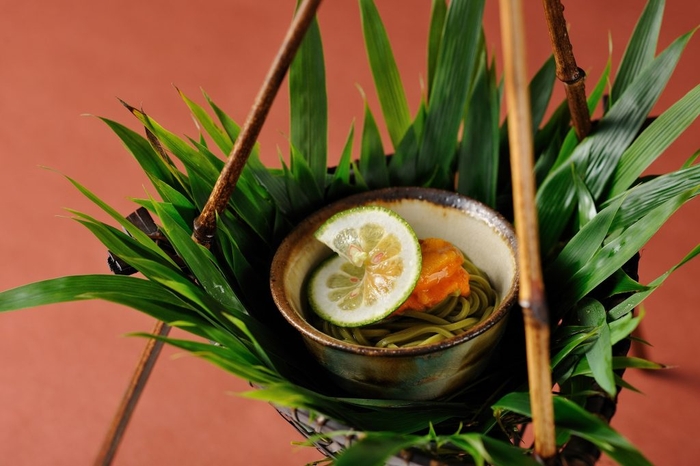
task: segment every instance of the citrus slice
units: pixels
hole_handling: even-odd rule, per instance
[[[377,206],[362,206],[341,212],[328,219],[315,233],[316,238],[338,253],[322,263],[312,274],[309,281],[309,301],[312,308],[320,317],[338,326],[355,327],[375,322],[389,315],[409,297],[419,278],[421,269],[421,252],[418,239],[409,224],[397,214],[389,209]]]

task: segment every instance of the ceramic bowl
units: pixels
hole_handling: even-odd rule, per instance
[[[318,211],[300,223],[282,243],[274,257],[270,276],[272,295],[277,306],[287,321],[301,333],[305,343],[312,354],[338,384],[356,396],[392,399],[423,400],[439,399],[451,393],[479,374],[488,363],[489,357],[504,330],[509,310],[516,301],[518,278],[515,235],[509,223],[497,213],[479,202],[448,191],[408,187],[370,191],[345,198]],[[490,316],[461,335],[429,345],[407,348],[376,348],[349,344],[324,334],[309,323],[312,312],[307,302],[306,285],[309,275],[332,251],[314,238],[312,233],[334,213],[360,205],[379,205],[395,211],[411,225],[419,238],[436,237],[449,241],[462,250],[489,278],[499,297],[500,303]]]

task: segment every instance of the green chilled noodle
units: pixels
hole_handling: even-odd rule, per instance
[[[364,346],[387,348],[412,347],[436,343],[451,338],[467,331],[490,315],[498,304],[498,298],[486,275],[466,258],[463,266],[470,275],[470,294],[466,297],[455,295],[449,296],[439,304],[425,311],[404,311],[400,316],[391,316],[378,322],[366,326],[351,328],[339,327],[314,315],[313,324],[320,330],[330,336],[347,343]]]

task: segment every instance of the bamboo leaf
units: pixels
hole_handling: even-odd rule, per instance
[[[197,173],[200,177],[211,182],[212,186],[218,177],[220,170],[214,165],[223,163],[215,157],[208,157],[204,154],[199,152],[194,148],[172,133],[168,131],[145,113],[133,107],[129,107],[131,111],[144,126],[155,135],[155,137],[179,159],[185,166],[189,172]]]
[[[557,429],[565,429],[577,436],[589,441],[594,444],[609,457],[622,464],[645,466],[651,466],[650,462],[627,440],[605,422],[568,399],[558,396],[553,396],[554,412]],[[509,410],[527,416],[531,416],[528,393],[514,392],[505,396],[494,405],[494,409]]]
[[[611,100],[613,105],[648,64],[653,60],[656,50],[665,4],[665,0],[649,0],[637,23],[623,55],[622,61],[611,91]]]
[[[290,202],[291,207],[291,211],[297,213],[298,216],[304,215],[298,213],[308,211],[308,206],[312,205],[313,203],[306,191],[297,181],[295,177],[282,160],[282,175],[280,178],[285,184],[285,188],[287,192],[287,196]]]
[[[582,267],[572,276],[567,287],[570,293],[566,293],[574,303],[585,296],[623,265],[636,253],[680,206],[687,201],[691,194],[689,191],[673,198],[650,212],[616,237],[612,239],[606,244]]]
[[[481,35],[481,22],[485,0],[451,2],[447,15],[431,93],[429,97],[429,106],[419,153],[417,175],[424,180],[428,179],[436,170],[434,163],[438,163],[437,171],[448,172],[456,153],[458,132],[477,58]]]
[[[557,344],[558,350],[551,359],[551,365],[553,372],[562,369],[558,366],[570,356],[581,350],[588,350],[588,344],[592,342],[596,336],[594,329],[586,332],[578,332]]]
[[[287,188],[284,180],[271,174],[267,167],[261,162],[259,155],[259,144],[255,143],[241,176],[246,178],[249,170],[251,174],[266,191],[274,201],[277,208],[287,215],[291,215],[293,210],[287,192]],[[233,144],[240,133],[240,127],[219,107],[213,102],[209,96],[205,93],[205,97],[222,125],[223,129]]]
[[[184,260],[190,270],[194,275],[201,286],[206,290],[207,294],[217,300],[227,309],[233,309],[245,314],[245,309],[221,272],[215,265],[215,259],[209,250],[203,246],[196,243],[191,236],[191,232],[185,230],[160,206],[156,202],[155,206],[157,213],[162,222],[161,229],[168,238],[180,257]]]
[[[586,360],[591,370],[593,376],[600,387],[612,397],[615,395],[616,391],[615,381],[612,364],[612,347],[610,334],[610,330],[606,321],[606,312],[604,306],[598,301],[591,299],[586,299],[577,306],[577,320],[580,325],[594,327],[597,331],[597,337],[592,345],[586,353]]]
[[[325,186],[327,152],[328,122],[324,56],[319,26],[315,18],[309,27],[289,69],[290,125],[290,143],[299,153],[304,158],[316,190],[321,192]],[[295,172],[294,165],[292,162],[292,171]]]
[[[217,226],[217,238],[219,241],[221,250],[228,265],[243,292],[247,293],[248,291],[255,292],[256,288],[253,284],[259,282],[259,278],[248,260],[239,247],[235,240],[235,236],[229,229],[229,223],[222,221],[220,217]]]
[[[610,285],[606,285],[606,290],[609,286],[609,290],[606,296],[613,296],[625,293],[631,293],[648,290],[648,287],[631,278],[624,270],[620,269],[609,278]]]
[[[550,57],[537,72],[532,79],[529,85],[529,91],[531,107],[531,118],[533,129],[533,135],[536,134],[542,120],[549,105],[556,80],[555,67],[555,61],[553,56]]]
[[[581,178],[574,171],[573,176],[576,192],[576,196],[578,200],[578,206],[577,210],[578,214],[576,225],[579,230],[597,215],[595,200]]]
[[[120,224],[129,235],[139,244],[141,248],[148,250],[152,254],[159,257],[161,261],[166,262],[174,266],[176,265],[165,252],[159,247],[155,243],[149,236],[115,210],[100,199],[85,187],[70,177],[66,177],[77,189],[91,201]],[[84,218],[91,218],[79,212],[70,210],[68,211]]]
[[[243,345],[238,344],[234,347],[213,345],[209,343],[205,343],[169,337],[160,337],[149,334],[137,333],[133,335],[162,341],[174,347],[182,349],[192,353],[196,356],[209,361],[230,372],[255,384],[267,384],[279,381],[279,376],[267,368]]]
[[[389,175],[386,160],[386,156],[382,145],[381,136],[375,120],[369,107],[365,100],[364,126],[363,126],[359,167],[363,177],[369,187],[373,189],[381,188],[389,186]]]
[[[332,179],[328,187],[328,197],[331,199],[335,199],[347,194],[351,191],[350,182],[352,154],[354,133],[354,122],[352,124],[337,166],[333,172]]]
[[[145,138],[121,124],[105,118],[99,118],[108,125],[113,132],[119,137],[126,148],[132,154],[144,171],[152,180],[157,179],[161,181],[182,193],[186,192],[186,186],[174,173],[175,169],[160,157]]]
[[[668,146],[694,122],[700,114],[700,86],[699,84],[652,122],[621,156],[619,164],[613,176],[608,197],[611,198],[622,193],[634,183],[644,170],[664,152]]]
[[[596,131],[595,141],[588,147],[582,144],[573,156],[574,159],[585,159],[588,163],[586,170],[586,183],[596,199],[600,197],[623,152],[635,138],[639,129],[656,102],[676,66],[681,54],[693,32],[681,36],[675,41],[651,63],[629,87],[601,121]]]
[[[233,141],[227,133],[215,123],[206,111],[199,105],[187,97],[181,90],[176,88],[177,91],[194,116],[221,151],[227,156],[231,154],[233,147]]]
[[[445,0],[433,0],[431,9],[429,34],[428,39],[428,75],[427,94],[430,95],[433,84],[440,48],[447,11],[447,4]]]
[[[415,441],[414,437],[397,434],[383,433],[385,434],[369,434],[355,442],[338,456],[334,462],[335,466],[355,466],[359,465],[374,466],[381,466],[385,465],[388,459],[403,449],[412,446]]]
[[[697,195],[697,190],[700,186],[700,166],[697,165],[659,176],[634,187],[603,204],[604,208],[623,197],[624,199],[611,227],[612,230],[625,228],[655,208],[672,198],[686,191],[694,191],[691,196]]]
[[[314,170],[308,164],[306,159],[297,149],[293,144],[290,148],[291,151],[290,171],[299,187],[306,191],[310,204],[305,206],[303,210],[308,210],[317,205],[323,200],[323,194],[318,184],[316,184]]]
[[[0,312],[31,308],[51,304],[92,299],[99,299],[99,293],[111,293],[120,294],[126,297],[149,297],[150,300],[178,308],[189,308],[188,304],[168,290],[153,282],[135,277],[116,275],[78,275],[57,278],[41,281],[4,291],[0,295]]]
[[[571,160],[583,174],[586,185],[596,199],[601,196],[623,152],[633,140],[670,76],[684,48],[692,33],[688,33],[675,41],[650,64],[630,86],[625,93],[603,118],[593,134],[580,143],[571,156]],[[569,168],[560,164],[543,183],[537,193],[537,200],[541,237],[541,246],[543,251],[549,251],[559,237],[570,218],[574,208],[573,187],[569,181],[571,175],[563,172]]]
[[[613,345],[629,337],[636,328],[637,328],[643,317],[643,312],[637,317],[632,317],[631,312],[619,319],[609,322],[611,344]]]
[[[172,205],[177,212],[178,217],[182,219],[183,223],[187,225],[192,226],[199,212],[189,198],[183,195],[178,191],[160,180],[156,180],[154,184],[162,199],[166,202]]]
[[[360,0],[359,4],[365,45],[378,97],[388,132],[394,147],[398,146],[410,124],[411,119],[408,104],[405,93],[387,34],[383,24],[373,0]]]
[[[417,174],[419,150],[427,111],[425,104],[421,104],[418,113],[411,126],[410,126],[392,158],[389,165],[390,178],[393,185],[404,186],[410,186],[418,183],[418,174]]]
[[[613,370],[630,369],[628,368],[650,370],[657,370],[667,368],[664,365],[643,359],[639,358],[624,356],[626,357],[614,357],[612,363]],[[578,376],[585,375],[590,376],[592,372],[587,360],[582,360],[578,367],[576,369],[573,375]]]
[[[496,200],[499,164],[499,130],[500,102],[494,67],[490,68],[486,62],[487,58],[484,53],[470,103],[470,110],[465,117],[464,132],[458,155],[458,176],[457,190],[462,194],[480,201],[493,208],[496,208]]]
[[[636,293],[629,297],[619,304],[610,310],[608,314],[610,319],[619,319],[628,314],[659,287],[666,279],[672,273],[677,269],[700,254],[700,245],[698,245],[677,264],[649,284],[647,290]]]

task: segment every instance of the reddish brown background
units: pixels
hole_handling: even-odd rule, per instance
[[[200,85],[235,118],[242,123],[291,17],[294,1],[212,0],[206,2],[150,1],[91,2],[65,1],[4,2],[0,19],[0,216],[3,225],[0,240],[0,289],[66,274],[106,272],[104,249],[77,223],[65,218],[64,207],[97,213],[60,174],[40,168],[46,166],[78,179],[125,214],[134,209],[127,197],[143,197],[148,182],[112,133],[96,118],[80,116],[89,113],[136,125],[115,97],[142,106],[164,125],[179,134],[197,135],[191,121],[172,84],[199,100]],[[150,330],[154,322],[137,312],[99,302],[83,302],[7,314],[0,317],[0,463],[15,465],[78,465],[91,463],[145,341],[122,336],[129,332]],[[222,464],[298,465],[321,457],[313,450],[289,446],[299,436],[266,405],[229,395],[248,389],[246,384],[190,356],[175,358],[167,348],[155,371],[114,464],[123,465],[199,465]],[[629,373],[629,380],[646,394],[625,392],[614,424],[657,464],[694,465],[699,451],[693,427],[700,413],[700,363],[696,357],[699,261],[686,266],[647,302],[643,336],[654,344],[647,356],[678,368],[658,374]],[[320,20],[325,42],[330,102],[330,152],[337,156],[352,121],[362,115],[362,102],[356,83],[372,94],[372,85],[365,59],[356,0],[333,0],[321,7]],[[596,80],[606,62],[611,34],[615,66],[643,4],[642,0],[569,1],[566,12],[579,64]],[[413,110],[417,107],[423,75],[429,1],[376,0],[391,37]],[[684,208],[643,251],[642,280],[650,281],[679,260],[697,241],[699,203]],[[661,46],[699,24],[700,3],[676,0],[669,2],[661,36]],[[261,138],[265,161],[277,164],[277,145],[286,153],[287,105],[285,92],[276,103]],[[697,83],[699,44],[693,40],[657,110],[663,109]],[[539,1],[527,1],[529,64],[533,73],[549,52]],[[655,168],[666,171],[677,167],[698,148],[698,122]],[[490,0],[486,17],[489,43],[498,49],[497,4]]]

